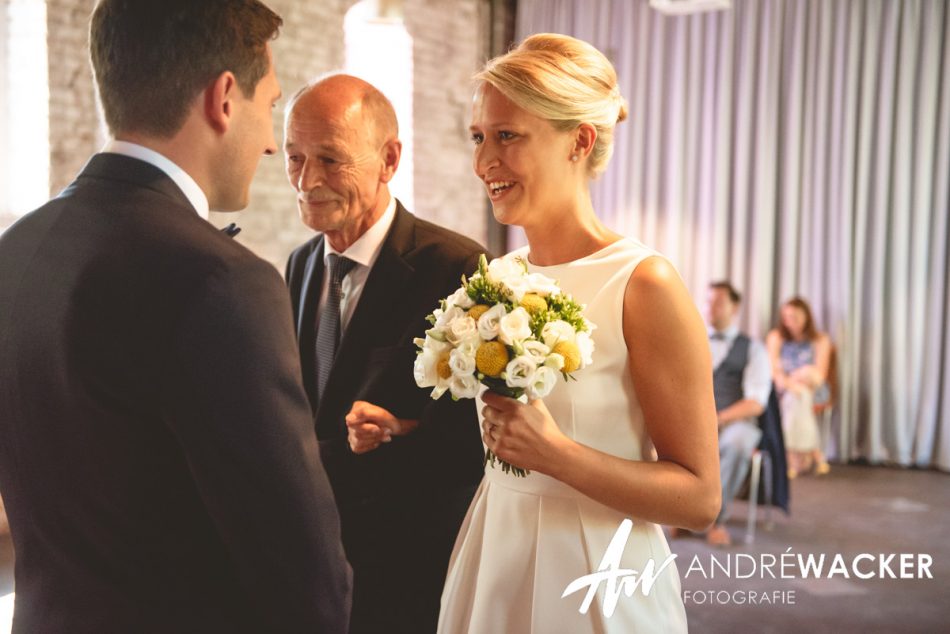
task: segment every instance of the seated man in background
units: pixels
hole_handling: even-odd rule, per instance
[[[722,501],[721,511],[713,526],[706,534],[707,542],[712,545],[728,545],[732,541],[724,523],[728,520],[729,505],[738,493],[747,475],[752,455],[759,443],[761,435],[757,420],[766,407],[771,387],[771,377],[768,357],[762,344],[740,332],[734,322],[740,307],[741,297],[737,290],[727,281],[712,283],[709,288],[707,307],[715,400],[718,415]]]

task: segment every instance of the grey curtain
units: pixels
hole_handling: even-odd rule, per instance
[[[733,0],[733,9],[671,18],[650,9],[646,0],[519,0],[517,37],[548,30],[583,38],[607,53],[618,69],[622,91],[630,103],[631,118],[618,128],[614,162],[594,188],[595,208],[608,225],[662,251],[677,265],[698,302],[712,278],[730,278],[745,294],[743,326],[760,337],[773,325],[782,300],[799,293],[811,301],[819,327],[829,332],[836,345],[841,392],[834,418],[831,454],[839,458],[950,469],[950,253],[947,248],[950,187],[950,9],[946,0]],[[510,241],[517,246],[524,238],[513,231]]]

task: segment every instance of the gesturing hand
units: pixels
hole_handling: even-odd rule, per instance
[[[378,448],[381,444],[390,442],[393,436],[405,435],[413,431],[418,425],[418,420],[398,419],[385,409],[374,404],[363,401],[356,401],[345,418],[348,430],[348,440],[351,450],[358,455]]]
[[[502,460],[527,470],[550,474],[553,467],[558,464],[561,452],[572,441],[561,432],[541,399],[525,403],[490,392],[485,392],[481,398],[485,405],[483,409],[483,438],[487,446]]]

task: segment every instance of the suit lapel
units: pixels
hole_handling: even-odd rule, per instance
[[[343,394],[345,400],[352,391],[351,386],[358,384],[358,377],[353,374],[361,370],[370,348],[371,334],[382,316],[392,313],[406,284],[411,280],[413,268],[404,258],[415,246],[413,217],[397,202],[396,216],[378,257],[369,275],[357,306],[346,329],[317,412],[318,429],[322,417],[329,416],[338,417],[334,410],[342,405],[348,409],[338,415],[340,420],[325,421],[333,426],[342,425],[342,416],[347,413],[350,403],[338,403],[331,395]]]
[[[321,238],[307,258],[304,271],[301,290],[301,309],[298,314],[297,333],[307,332],[308,327],[311,332],[315,329],[315,318],[324,269],[323,247],[325,238]]]
[[[323,255],[323,238],[321,237],[314,245],[304,263],[304,271],[302,277],[298,301],[297,320],[297,329],[303,382],[312,407],[316,403],[315,352],[316,315],[324,270]]]

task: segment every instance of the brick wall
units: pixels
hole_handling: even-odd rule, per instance
[[[100,125],[90,64],[88,58],[88,20],[96,0],[47,0],[48,53],[50,92],[49,108],[50,170],[50,190],[54,195],[70,183],[92,154],[102,146],[106,136]]]
[[[485,198],[471,170],[471,148],[467,132],[471,92],[470,77],[486,57],[487,17],[486,0],[404,0],[405,25],[413,40],[413,58],[415,71],[413,133],[415,157],[414,166],[415,213],[484,241],[487,230]],[[57,192],[68,184],[105,139],[96,108],[86,47],[88,18],[96,0],[48,0],[50,90],[51,191]],[[343,19],[354,0],[271,0],[269,4],[285,18],[281,36],[273,45],[279,76],[285,96],[316,75],[341,68],[344,64]],[[313,234],[299,223],[292,191],[284,175],[282,160],[277,156],[264,158],[253,183],[249,208],[237,214],[212,214],[212,222],[219,226],[235,220],[244,229],[238,239],[281,269],[290,251]],[[274,123],[278,141],[283,131],[279,108]]]

